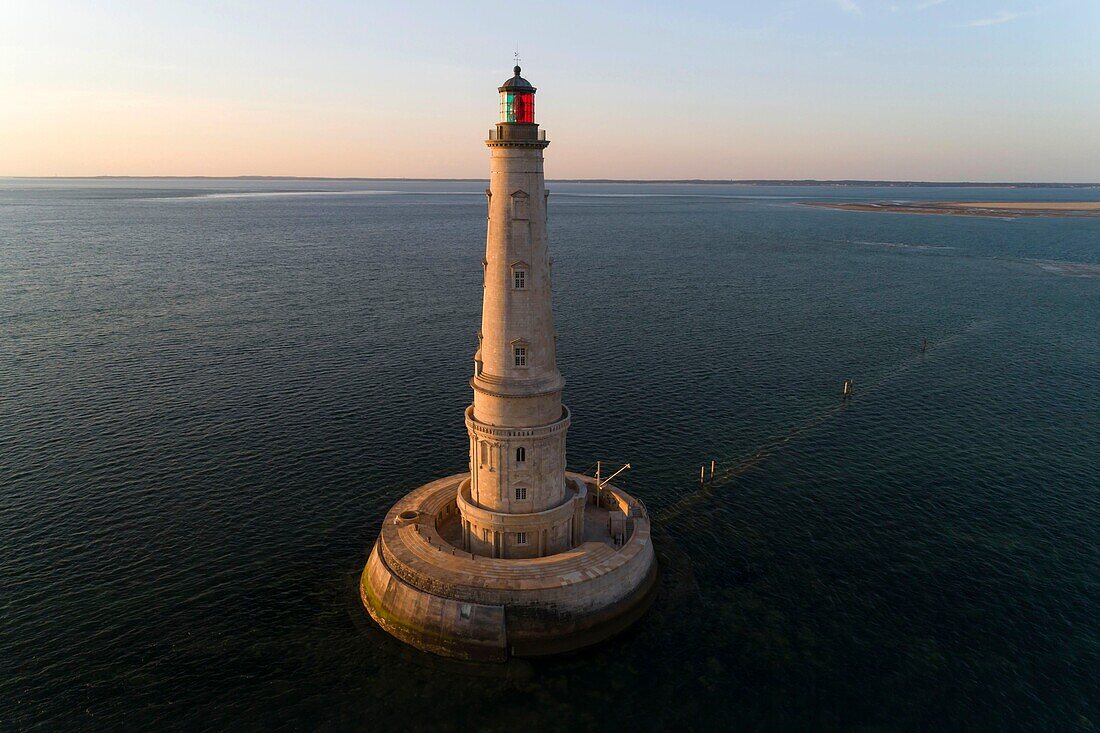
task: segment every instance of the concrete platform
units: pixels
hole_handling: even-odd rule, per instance
[[[599,506],[596,502],[594,478],[567,472],[567,479],[584,483],[588,490],[583,542],[568,551],[537,558],[497,559],[474,555],[460,549],[461,536],[456,499],[460,484],[470,476],[464,472],[421,486],[397,502],[388,513],[361,578],[360,593],[366,609],[383,628],[401,640],[431,653],[472,660],[503,661],[510,655],[527,656],[565,652],[600,641],[629,625],[644,612],[656,580],[657,568],[650,536],[650,522],[644,505],[619,488],[605,486]]]

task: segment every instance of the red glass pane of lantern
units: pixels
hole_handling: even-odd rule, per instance
[[[534,123],[534,95],[530,93],[521,93],[515,95],[513,106],[513,118],[515,122],[522,123]]]

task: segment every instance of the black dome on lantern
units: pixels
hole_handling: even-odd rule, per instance
[[[535,88],[527,80],[520,76],[521,69],[518,65],[514,67],[514,76],[505,81],[498,91],[529,92],[535,92]]]

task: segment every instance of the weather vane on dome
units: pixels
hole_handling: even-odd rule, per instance
[[[516,49],[514,53],[515,66],[519,67],[520,63],[520,56],[518,47],[518,43]]]

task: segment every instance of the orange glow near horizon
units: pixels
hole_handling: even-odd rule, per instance
[[[1100,178],[1100,95],[1092,82],[1100,63],[1089,29],[1100,27],[1100,5],[1071,2],[1073,13],[981,16],[955,3],[897,3],[878,8],[867,2],[857,16],[828,3],[807,4],[800,14],[777,12],[768,2],[675,13],[653,8],[628,18],[603,8],[568,4],[543,18],[528,40],[533,60],[522,72],[538,89],[539,120],[552,143],[546,157],[549,178],[674,179],[860,179],[1078,182]],[[425,8],[321,1],[321,8],[228,6],[174,3],[139,5],[113,0],[88,5],[44,0],[18,3],[0,21],[0,154],[0,176],[242,176],[485,178],[488,155],[481,142],[498,115],[498,86],[511,75],[512,60],[481,16],[444,3]],[[1036,44],[1047,43],[1047,56],[1035,54]]]

